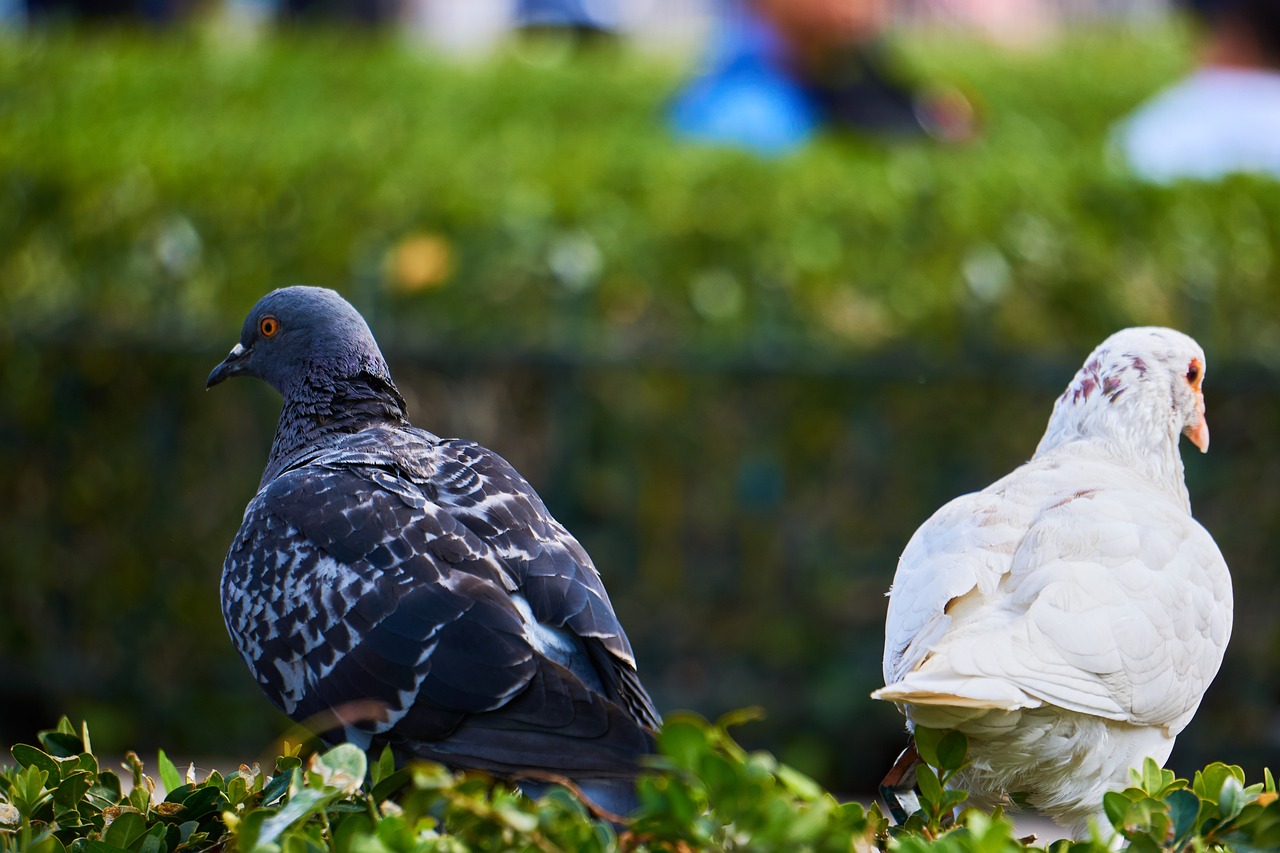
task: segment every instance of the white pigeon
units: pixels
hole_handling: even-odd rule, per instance
[[[1081,836],[1100,810],[1104,793],[1128,785],[1128,771],[1150,757],[1162,765],[1220,667],[1232,627],[1232,588],[1227,566],[1211,535],[1192,517],[1178,442],[1184,434],[1203,452],[1209,443],[1202,390],[1206,358],[1195,341],[1176,330],[1148,327],[1121,330],[1093,351],[1056,405],[1032,459],[982,491],[957,498],[939,509],[911,538],[901,557],[889,598],[883,668],[886,685],[872,697],[897,703],[913,727],[959,730],[969,738],[971,764],[957,780],[977,805],[1029,805]]]

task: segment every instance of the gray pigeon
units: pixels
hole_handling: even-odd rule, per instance
[[[329,742],[348,741],[376,754],[389,744],[399,761],[420,758],[518,780],[568,778],[604,809],[623,815],[633,806],[637,758],[651,751],[660,718],[638,676],[632,650],[589,555],[549,513],[531,486],[502,457],[470,441],[441,438],[411,425],[380,350],[362,316],[334,290],[291,286],[271,292],[253,306],[237,344],[207,379],[207,388],[238,375],[262,378],[283,395],[284,403],[266,469],[225,561],[221,587],[223,613],[232,641],[271,700],[295,721],[310,721]]]

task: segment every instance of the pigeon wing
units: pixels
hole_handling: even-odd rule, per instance
[[[992,598],[1000,581],[1011,571],[1013,554],[1033,512],[1016,494],[1010,496],[1002,481],[981,492],[961,496],[944,505],[917,530],[902,553],[889,596],[883,669],[885,683],[891,686],[916,669],[948,633],[952,626],[952,607],[970,597]]]
[[[1032,463],[982,493],[958,499],[923,526],[905,552],[891,600],[885,672],[887,685],[876,696],[905,703],[1012,709],[1048,704],[1110,719],[1165,727],[1175,735],[1190,719],[1221,662],[1230,628],[1230,581],[1223,558],[1208,533],[1175,502],[1133,477],[1075,460],[1069,488],[1062,488],[1061,467]],[[982,533],[1003,528],[1005,535]]]
[[[571,534],[553,518],[536,492],[502,457],[473,442],[453,439],[442,442],[435,449],[437,464],[432,482],[438,499],[466,527],[492,545],[502,563],[509,568],[538,622],[566,630],[582,640],[608,696],[630,710],[636,721],[656,729],[661,719],[639,680],[631,645],[614,611],[599,574],[588,554]]]
[[[460,473],[431,458],[431,442],[391,430],[369,430],[342,447],[278,477],[252,501],[224,572],[224,614],[237,646],[277,705],[297,719],[373,700],[378,714],[347,731],[349,739],[386,741],[404,752],[502,772],[528,766],[564,771],[624,769],[649,747],[649,733],[625,711],[583,682],[590,654],[569,647],[561,663],[542,653],[537,632],[520,608],[520,564],[513,565],[498,546],[467,524],[456,506],[438,499]],[[591,751],[572,748],[583,739],[594,742]],[[573,644],[573,635],[564,632],[557,639]]]

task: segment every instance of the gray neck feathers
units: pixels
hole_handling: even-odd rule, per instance
[[[344,436],[378,425],[407,425],[404,401],[383,366],[377,373],[362,371],[353,376],[342,378],[313,372],[287,390],[271,451],[260,485],[267,484],[282,472],[295,466],[316,452],[328,449]]]

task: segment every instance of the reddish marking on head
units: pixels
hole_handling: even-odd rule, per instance
[[[1101,383],[1100,373],[1102,365],[1099,359],[1095,358],[1084,365],[1080,372],[1079,382],[1067,389],[1063,396],[1064,402],[1068,397],[1074,403],[1078,404],[1087,401]]]
[[[1141,375],[1145,375],[1148,370],[1148,366],[1142,358],[1138,356],[1132,356],[1132,365],[1137,372]]]
[[[1109,376],[1104,379],[1102,387],[1103,392],[1110,402],[1114,403],[1118,397],[1122,395],[1124,391],[1121,381],[1118,377]]]

